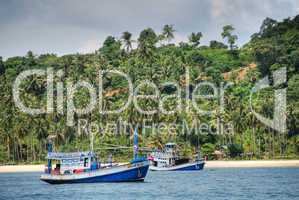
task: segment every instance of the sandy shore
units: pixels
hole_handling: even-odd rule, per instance
[[[299,167],[299,160],[254,160],[249,161],[206,161],[205,169],[206,168],[250,168],[271,167]],[[4,166],[0,166],[0,173],[23,172],[43,172],[44,170],[44,165],[6,165]]]
[[[251,168],[270,167],[299,167],[299,160],[252,160],[248,161],[207,161],[205,167],[208,168]]]
[[[17,172],[43,172],[44,170],[44,165],[3,165],[5,166],[0,166],[0,173],[4,173]]]

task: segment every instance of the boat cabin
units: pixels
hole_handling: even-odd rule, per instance
[[[163,167],[174,166],[179,158],[177,152],[176,144],[174,143],[167,143],[162,151],[157,151],[152,153],[151,156],[153,159],[151,160],[152,164],[153,165],[157,167]]]
[[[47,158],[48,162],[45,172],[49,174],[61,175],[66,174],[79,174],[77,173],[85,172],[98,169],[99,167],[99,163],[98,163],[96,155],[92,152],[82,152],[68,153],[64,153],[48,152]]]
[[[165,152],[174,153],[176,152],[176,144],[174,143],[167,143],[165,146]]]

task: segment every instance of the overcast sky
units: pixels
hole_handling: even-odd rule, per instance
[[[0,0],[0,56],[7,58],[13,56],[25,55],[28,50],[32,50],[35,54],[50,53],[55,53],[59,55],[78,52],[83,53],[92,52],[96,49],[98,49],[107,35],[112,35],[119,38],[122,32],[127,30],[133,33],[135,39],[141,30],[147,27],[151,27],[159,33],[164,24],[173,24],[176,31],[174,42],[186,41],[188,35],[192,32],[197,32],[201,31],[203,34],[202,43],[207,45],[210,40],[217,40],[222,41],[220,34],[223,25],[231,24],[236,28],[236,32],[239,38],[238,44],[241,45],[247,42],[252,34],[258,31],[263,19],[270,17],[277,20],[294,16],[299,13],[299,0],[83,0],[22,0]]]

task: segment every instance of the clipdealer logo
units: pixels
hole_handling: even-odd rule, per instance
[[[287,129],[286,122],[286,96],[287,88],[277,89],[274,92],[274,112],[273,119],[270,119],[263,116],[255,111],[252,104],[252,95],[265,88],[269,88],[270,86],[269,76],[267,76],[262,79],[258,81],[252,89],[250,95],[250,107],[252,112],[256,117],[259,120],[264,124],[269,127],[270,127],[275,130],[282,133],[286,133]],[[274,87],[276,87],[284,83],[286,83],[287,79],[286,78],[287,71],[285,67],[277,70],[273,72],[273,79]]]
[[[214,108],[211,110],[203,110],[198,104],[198,100],[214,100],[218,105],[220,110],[223,111],[225,106],[224,95],[226,89],[233,83],[221,83],[220,86],[206,81],[196,84],[192,92],[190,89],[190,82],[189,69],[186,67],[186,79],[185,96],[179,84],[175,82],[170,82],[162,83],[161,86],[172,86],[177,89],[173,94],[161,95],[161,92],[156,84],[149,80],[142,80],[135,88],[133,85],[132,79],[126,74],[120,71],[114,70],[100,70],[98,74],[98,85],[95,86],[85,80],[78,80],[75,82],[68,78],[62,82],[61,80],[64,74],[62,70],[55,71],[51,68],[46,69],[34,69],[21,72],[16,78],[13,85],[13,97],[16,107],[20,109],[23,112],[31,115],[46,114],[53,113],[55,109],[57,113],[62,115],[66,114],[67,122],[67,126],[74,126],[74,115],[77,114],[78,116],[91,113],[96,108],[100,114],[118,114],[124,111],[132,102],[137,112],[146,115],[152,115],[158,112],[165,115],[170,115],[181,112],[184,108],[187,111],[193,111],[201,115],[210,115],[218,111]],[[105,110],[103,107],[103,76],[106,74],[117,76],[127,81],[128,85],[128,98],[126,99],[126,103],[119,108],[114,110]],[[46,95],[47,101],[46,105],[39,108],[33,108],[26,106],[21,97],[22,91],[22,85],[26,79],[31,76],[41,76],[46,77]],[[82,108],[77,108],[75,105],[75,94],[79,88],[83,88],[87,90],[89,95],[89,103]],[[142,99],[154,101],[157,103],[157,107],[146,109],[142,108],[140,102]],[[174,108],[167,108],[167,101],[170,99],[176,99]],[[150,88],[152,92],[150,94],[142,92],[142,88]],[[209,88],[210,93],[208,94],[202,92],[202,88]],[[183,107],[182,102],[184,98],[187,106]],[[54,89],[56,93],[54,97]],[[55,103],[57,107],[53,107]]]
[[[164,83],[164,85],[173,85],[177,90],[177,94],[170,95],[167,97],[160,98],[160,93],[157,86],[153,83],[147,80],[140,83],[134,90],[131,78],[125,73],[115,70],[99,71],[99,88],[98,93],[99,98],[97,98],[97,90],[89,82],[81,80],[75,83],[68,80],[66,82],[66,93],[67,97],[66,102],[67,107],[66,111],[67,119],[67,126],[74,126],[74,114],[82,115],[90,113],[98,104],[100,114],[107,114],[120,113],[126,109],[132,101],[137,111],[144,114],[151,115],[157,112],[157,110],[145,111],[138,104],[138,98],[151,99],[159,102],[159,111],[164,114],[171,114],[182,111],[181,98],[181,89],[177,83]],[[64,71],[60,70],[55,73],[51,67],[46,70],[35,69],[25,71],[19,74],[15,80],[13,87],[13,96],[15,104],[21,111],[32,115],[36,115],[44,113],[50,113],[54,112],[54,86],[57,92],[56,111],[60,114],[64,114],[64,82],[59,82],[54,85],[54,77],[62,77]],[[286,132],[286,88],[276,89],[274,93],[274,113],[273,120],[265,117],[254,110],[252,102],[252,95],[265,88],[269,88],[270,84],[269,77],[267,76],[257,82],[250,92],[250,109],[257,119],[267,126],[277,131],[284,133]],[[128,92],[129,96],[125,105],[116,110],[102,110],[103,91],[102,80],[102,76],[106,73],[111,73],[122,77],[128,81]],[[28,77],[35,75],[47,77],[47,103],[46,108],[30,108],[25,106],[20,97],[20,90],[22,82]],[[215,113],[215,110],[209,111],[201,110],[196,103],[196,99],[218,99],[220,103],[220,109],[224,110],[224,91],[232,84],[229,83],[218,88],[214,84],[207,82],[202,82],[196,86],[191,96],[192,107],[200,114],[211,114]],[[90,98],[89,104],[83,108],[76,108],[74,104],[74,97],[76,90],[81,87],[88,90]],[[286,82],[286,68],[282,68],[273,72],[273,78],[274,86],[278,86]],[[171,97],[177,98],[177,105],[175,109],[170,111],[164,109],[164,101]],[[155,90],[154,95],[144,95],[138,94],[142,86],[148,86]],[[197,92],[202,87],[208,87],[213,90],[213,94],[198,95]],[[189,72],[187,69],[186,75],[189,84]],[[186,93],[189,94],[189,89],[186,89]],[[189,110],[189,101],[187,100],[188,105],[187,107]]]

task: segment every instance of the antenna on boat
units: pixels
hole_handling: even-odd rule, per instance
[[[196,157],[197,155],[197,160],[200,160],[201,158],[201,154],[200,150],[201,148],[199,139],[199,135],[197,132],[197,153]]]
[[[53,136],[48,136],[47,141],[47,146],[48,156],[52,151],[53,153],[53,144],[52,140]],[[52,160],[50,159],[48,159],[47,168],[47,173],[51,174],[49,173],[51,173]]]
[[[133,152],[134,160],[137,159],[138,155],[138,133],[137,128],[139,127],[135,127],[134,134],[134,141]]]
[[[48,153],[51,152],[53,152],[54,140],[56,136],[54,135],[49,135],[47,138],[47,149]]]
[[[94,147],[93,142],[94,138],[92,130],[90,133],[91,134],[90,139],[90,149],[93,153]]]

